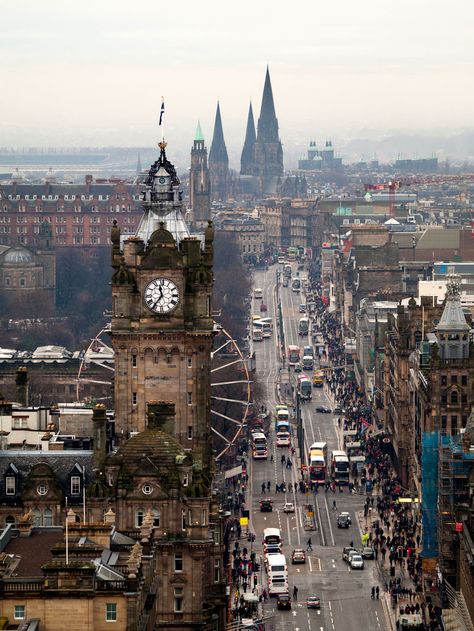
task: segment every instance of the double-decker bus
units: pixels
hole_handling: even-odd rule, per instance
[[[327,475],[327,443],[323,442],[314,442],[309,448],[308,456],[310,480],[313,482],[325,482]]]
[[[288,361],[288,365],[290,366],[294,366],[299,363],[300,359],[300,355],[301,351],[299,346],[294,345],[290,345],[289,344],[287,353]]]
[[[312,384],[310,379],[304,374],[300,374],[298,378],[298,392],[301,399],[306,400],[310,400],[312,397]]]
[[[294,278],[292,281],[292,283],[291,288],[293,292],[298,293],[300,292],[301,288],[301,282],[299,278]]]
[[[349,484],[349,460],[347,455],[345,451],[339,450],[332,450],[331,461],[332,474],[334,477],[336,484],[341,485],[345,485]]]
[[[309,327],[309,319],[306,317],[301,317],[299,321],[298,329],[298,333],[300,337],[303,337],[308,335]]]
[[[292,274],[292,268],[290,264],[285,264],[284,267],[283,273],[285,278],[291,278]]]
[[[267,439],[264,433],[260,432],[252,432],[252,454],[254,459],[267,459],[268,456]]]
[[[287,252],[287,256],[288,260],[293,261],[294,261],[297,259],[298,253],[298,249],[297,247],[289,246]]]

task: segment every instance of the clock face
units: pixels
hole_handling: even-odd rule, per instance
[[[165,278],[156,278],[149,283],[145,288],[144,297],[145,302],[149,309],[159,314],[165,314],[171,312],[177,305],[179,301],[179,292],[178,288],[174,282]]]

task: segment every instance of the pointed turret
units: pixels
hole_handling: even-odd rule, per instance
[[[465,359],[469,358],[469,335],[470,327],[466,320],[462,307],[460,299],[460,290],[458,282],[456,278],[452,276],[447,283],[445,304],[442,316],[436,327],[437,334],[440,350],[440,355],[442,360]]]
[[[246,134],[241,157],[241,175],[253,175],[253,166],[255,159],[255,149],[256,135],[252,104],[250,103],[247,123]]]
[[[137,160],[136,170],[136,174],[138,175],[142,172],[142,168],[141,159],[140,153],[138,153]]]
[[[279,142],[278,131],[278,124],[275,109],[272,89],[268,65],[267,66],[259,120],[258,123],[258,140],[261,142]]]
[[[204,139],[200,123],[200,121],[198,121],[194,140],[197,141],[204,141]]]
[[[211,191],[213,200],[221,201],[225,201],[228,196],[229,168],[229,161],[224,138],[219,101],[217,105],[213,137],[209,155],[209,165],[211,180]]]

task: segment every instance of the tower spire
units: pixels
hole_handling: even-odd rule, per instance
[[[194,140],[199,141],[204,141],[204,137],[202,131],[200,123],[200,121],[198,120],[196,129],[195,136]]]
[[[211,190],[213,200],[224,201],[228,198],[229,166],[228,154],[225,143],[224,138],[219,101],[217,105],[214,129],[213,137],[209,155],[209,165],[211,180]]]
[[[254,162],[254,158],[256,137],[255,127],[252,104],[250,101],[247,123],[246,134],[241,157],[241,175],[252,175],[253,173],[252,166]]]
[[[279,142],[278,133],[278,123],[275,110],[269,67],[267,66],[263,93],[259,120],[258,123],[258,139],[263,142]]]
[[[213,136],[209,156],[210,163],[217,161],[226,161],[228,164],[228,156],[224,138],[219,102],[217,102],[217,106],[215,120]]]

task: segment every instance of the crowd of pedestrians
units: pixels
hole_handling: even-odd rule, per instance
[[[375,559],[380,564],[392,606],[396,614],[397,629],[401,614],[420,614],[425,627],[433,631],[440,628],[438,624],[439,612],[428,597],[424,597],[422,581],[421,540],[421,517],[417,504],[397,502],[404,492],[400,480],[395,474],[389,450],[383,432],[373,424],[370,407],[365,399],[365,394],[349,374],[346,365],[346,357],[338,321],[334,315],[328,312],[321,294],[321,286],[316,282],[312,287],[316,304],[315,321],[318,334],[322,336],[327,348],[320,359],[329,366],[326,375],[326,388],[340,412],[339,425],[342,430],[355,432],[353,440],[360,443],[360,454],[365,456],[365,462],[359,469],[355,462],[352,467],[352,489],[367,494],[363,512],[361,516],[361,524],[374,551]],[[371,589],[371,598],[379,598],[379,586]]]

